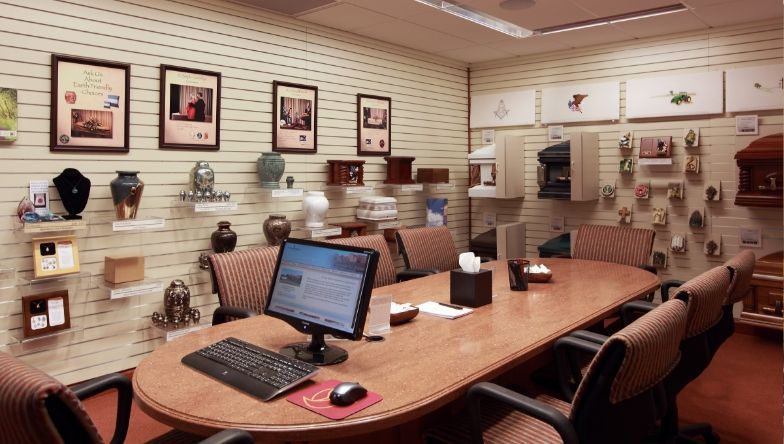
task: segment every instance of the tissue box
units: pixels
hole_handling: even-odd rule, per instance
[[[478,307],[492,303],[492,270],[480,270],[477,272],[467,272],[459,270],[450,270],[450,303],[470,307]]]
[[[144,280],[144,256],[130,256],[118,257],[106,256],[105,260],[104,279],[109,282],[115,284]]]

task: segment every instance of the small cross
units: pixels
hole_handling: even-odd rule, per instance
[[[624,206],[618,212],[619,217],[620,215],[620,221],[625,221],[631,214],[631,213],[628,208]]]

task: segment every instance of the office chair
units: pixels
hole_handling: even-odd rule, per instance
[[[372,235],[330,239],[325,242],[375,249],[380,253],[374,284],[374,288],[393,284],[400,281],[407,280],[417,277],[421,277],[423,274],[406,270],[396,273],[395,267],[385,238],[380,235]]]
[[[556,355],[569,346],[594,351],[595,356],[570,403],[546,396],[534,399],[488,382],[478,383],[469,389],[467,397],[470,421],[458,420],[431,430],[425,435],[430,441],[457,442],[542,443],[546,442],[583,443],[636,443],[646,436],[662,416],[666,406],[661,383],[681,358],[678,346],[684,334],[687,316],[687,304],[680,297],[657,307],[634,323],[611,336],[602,345],[569,337],[560,338],[556,343]],[[562,379],[570,377],[559,364],[559,374]]]
[[[122,374],[112,374],[96,378],[70,388],[37,369],[8,354],[0,352],[0,438],[0,443],[28,443],[32,444],[65,443],[100,443],[104,441],[80,401],[108,390],[117,389],[118,401],[114,434],[110,442],[116,444],[124,442],[128,431],[133,394],[130,380]],[[225,430],[200,442],[204,444],[249,444],[255,442],[249,433],[239,430]],[[191,442],[201,438],[175,431],[181,437],[188,437]],[[172,432],[163,435],[173,436]]]
[[[655,268],[647,266],[651,253],[655,234],[655,230],[614,226],[581,224],[578,228],[574,246],[571,257],[575,259],[582,259],[609,262],[633,266],[641,266],[655,273]]]
[[[459,268],[458,255],[452,236],[447,226],[438,226],[436,227],[423,227],[397,230],[396,237],[398,248],[403,257],[406,270],[412,272],[412,278],[416,272],[419,277]]]
[[[212,324],[217,325],[232,319],[250,317],[263,313],[266,299],[271,284],[279,250],[277,245],[238,251],[212,254],[208,256],[212,281],[212,292],[217,293],[220,305],[214,312]]]

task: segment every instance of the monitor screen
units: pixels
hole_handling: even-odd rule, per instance
[[[325,345],[323,338],[324,334],[330,334],[344,338],[361,339],[378,261],[378,252],[372,249],[325,243],[289,238],[281,244],[275,271],[264,310],[265,314],[282,319],[298,330],[313,335],[313,342],[287,345],[280,352],[316,364],[335,363],[330,350],[338,353],[338,363],[347,358],[339,353],[345,350]]]

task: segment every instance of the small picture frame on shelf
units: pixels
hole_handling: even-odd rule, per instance
[[[694,128],[685,128],[683,134],[683,140],[685,148],[694,148],[699,146],[699,137],[700,129],[696,127]]]
[[[619,208],[618,213],[618,222],[622,224],[630,224],[632,221],[632,205],[624,205]]]
[[[629,157],[630,158],[624,158],[619,161],[619,173],[624,174],[629,174],[633,173],[633,158]]]
[[[703,250],[704,254],[710,256],[721,256],[721,236],[715,236],[717,237],[710,236],[705,239]]]
[[[619,149],[631,149],[633,140],[633,131],[625,131],[620,134],[618,142]]]
[[[357,156],[389,156],[391,152],[391,98],[364,94],[357,94]]]
[[[548,141],[553,142],[560,142],[564,140],[564,127],[561,125],[553,125],[548,127]]]
[[[79,272],[80,267],[79,262],[79,255],[77,242],[75,236],[54,236],[56,237],[32,238],[34,269],[34,274],[35,278],[55,276]]]
[[[703,228],[705,223],[705,211],[703,207],[693,208],[689,210],[688,226],[692,229],[696,229]]]
[[[220,105],[221,73],[166,65],[160,65],[160,73],[159,148],[176,148],[202,150],[218,150],[220,146]]]
[[[273,129],[272,150],[278,152],[313,154],[317,153],[317,119],[318,87],[277,81],[273,81],[273,114],[272,125]]]
[[[648,199],[650,194],[650,186],[649,182],[641,182],[636,184],[634,190],[634,194],[635,198],[640,199]]]
[[[652,253],[652,257],[651,261],[653,266],[657,268],[666,268],[668,264],[668,254],[666,250],[654,250]]]
[[[721,200],[721,181],[713,181],[705,184],[704,195],[704,200],[709,201],[716,201]]]
[[[672,144],[671,136],[662,136],[660,137],[642,137],[640,143],[640,149],[639,158],[670,158],[672,152],[671,148]]]
[[[745,115],[743,116],[735,116],[735,135],[759,135],[758,120],[758,115]]]
[[[666,207],[654,207],[652,210],[652,225],[666,225],[667,221],[667,214]]]
[[[741,227],[738,234],[739,240],[739,246],[743,247],[752,248],[762,248],[762,238],[761,229],[757,228]]]
[[[34,212],[40,216],[45,216],[49,214],[50,210],[50,206],[49,185],[48,180],[31,180],[29,183],[29,198],[33,206]]]
[[[667,189],[667,199],[683,199],[684,192],[684,188],[683,181],[672,181],[668,182]]]
[[[68,292],[67,290],[58,290],[44,293],[24,296],[22,298],[22,310],[23,334],[25,338],[34,337],[70,328],[71,326]]]
[[[604,181],[600,182],[600,194],[603,198],[610,199],[615,198],[616,186],[616,180],[610,180],[608,181]]]
[[[684,158],[684,172],[687,173],[697,174],[700,170],[700,157],[697,155],[686,155]]]

